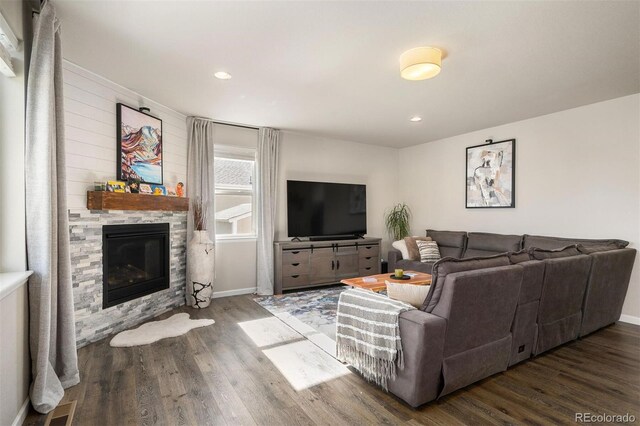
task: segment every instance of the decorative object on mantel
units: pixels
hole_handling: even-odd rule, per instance
[[[162,132],[162,120],[148,114],[142,110],[148,111],[148,107],[137,110],[118,102],[116,110],[117,120],[117,176],[119,180],[138,179],[142,182],[159,185],[163,185],[163,172],[162,153],[163,149]]]
[[[183,335],[192,329],[211,325],[216,322],[212,319],[200,319],[194,320],[190,319],[188,313],[180,313],[174,315],[167,319],[149,322],[144,324],[137,328],[118,333],[110,342],[110,347],[130,347],[150,344],[165,338],[176,337]]]
[[[132,193],[139,193],[140,191],[140,182],[138,179],[130,178],[127,182],[127,192]]]
[[[140,193],[145,194],[152,194],[152,192],[151,185],[142,183],[140,185]]]
[[[192,206],[193,221],[194,225],[193,237],[188,246],[187,255],[187,270],[188,272],[186,296],[187,300],[187,305],[196,308],[205,308],[209,306],[213,290],[212,286],[215,276],[215,247],[208,235],[206,223],[208,210],[199,197],[194,199]]]
[[[126,192],[126,186],[125,182],[117,181],[108,181],[106,185],[106,190],[109,192],[123,193]]]
[[[167,211],[188,211],[189,207],[189,198],[159,196],[152,196],[147,194],[121,193],[102,191],[87,191],[87,209],[92,210],[134,210]],[[141,183],[141,187],[145,185]]]
[[[515,208],[515,139],[506,140],[495,142],[489,139],[486,144],[479,145],[466,148],[466,208]]]
[[[182,182],[178,182],[178,183],[176,186],[176,195],[179,197],[184,197],[185,195],[184,185]]]
[[[162,185],[151,185],[152,193],[154,195],[166,195],[166,188]]]
[[[392,208],[387,214],[385,218],[385,226],[390,236],[392,236],[395,241],[400,240],[409,235],[410,227],[409,223],[411,214],[408,206],[404,203],[399,203]]]

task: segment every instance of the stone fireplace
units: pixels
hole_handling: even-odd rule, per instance
[[[76,344],[80,347],[141,323],[185,302],[186,236],[187,212],[152,211],[91,210],[69,210],[70,242],[76,330]]]

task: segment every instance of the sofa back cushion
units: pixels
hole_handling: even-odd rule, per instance
[[[581,244],[584,245],[604,245],[613,244],[620,248],[626,247],[629,243],[628,241],[613,239],[588,239],[566,238],[546,236],[536,236],[525,234],[523,237],[523,248],[528,249],[534,247],[545,249],[557,249],[565,247],[569,245]]]
[[[432,314],[447,319],[446,337],[443,352],[443,388],[440,395],[447,394],[488,376],[506,369],[511,352],[511,326],[513,321],[522,279],[523,269],[518,264],[452,273],[446,276],[441,298]]]
[[[636,255],[636,249],[625,248],[618,250],[599,251],[588,255],[592,260],[583,308],[583,317],[581,325],[580,336],[583,336],[615,322],[619,319],[627,292]]]
[[[467,237],[466,232],[458,231],[440,231],[429,229],[427,231],[427,236],[431,238],[438,243],[439,250],[442,257],[448,257],[461,258],[465,248]]]
[[[458,259],[450,257],[443,258],[434,264],[432,270],[432,283],[428,294],[421,308],[425,312],[431,313],[438,302],[444,285],[446,276],[452,273],[490,268],[510,265],[509,257],[505,254],[485,257]]]
[[[490,233],[469,232],[467,236],[467,242],[465,251],[463,255],[464,258],[483,256],[489,256],[502,253],[519,251],[521,249],[522,241],[522,235],[509,235]]]
[[[545,270],[538,314],[538,336],[534,356],[559,345],[577,338],[582,318],[582,306],[591,264],[591,256],[581,255],[560,258],[551,258],[544,260]]]
[[[608,251],[619,250],[623,248],[618,244],[614,243],[600,244],[586,245],[581,243],[577,244],[577,248],[580,253],[585,254],[589,254]]]
[[[529,249],[529,254],[531,259],[538,260],[542,260],[556,258],[560,258],[574,256],[581,254],[578,250],[576,245],[572,245],[557,249],[549,249],[533,248]]]

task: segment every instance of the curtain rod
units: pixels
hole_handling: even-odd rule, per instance
[[[236,124],[232,123],[218,121],[204,117],[194,116],[194,118],[205,120],[212,122],[216,124],[224,125],[236,127],[250,129],[255,130],[259,130],[260,128],[258,127],[240,124]]]

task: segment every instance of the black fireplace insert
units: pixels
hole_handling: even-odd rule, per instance
[[[109,225],[103,226],[103,308],[111,307],[136,298],[169,288],[170,284],[170,247],[169,226],[168,222],[160,224],[143,224]]]

